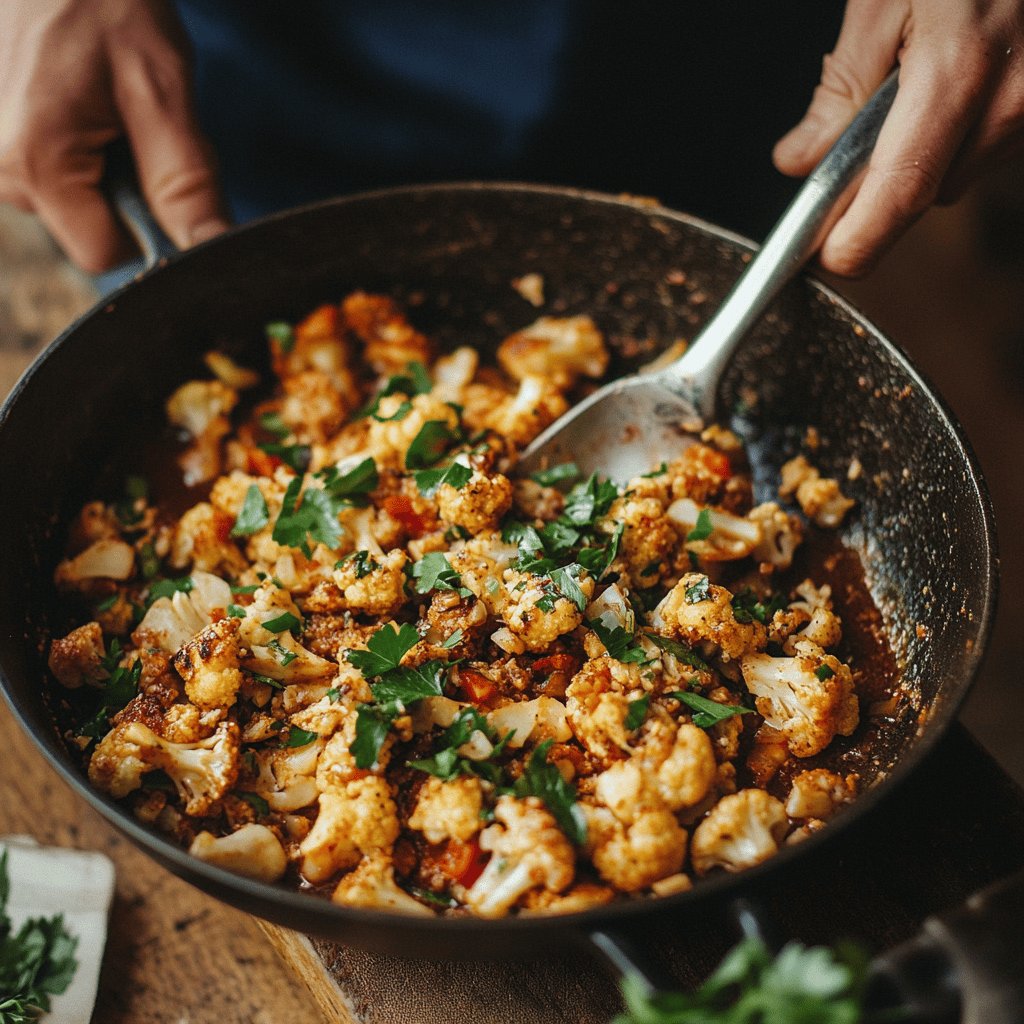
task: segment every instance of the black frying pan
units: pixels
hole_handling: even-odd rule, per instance
[[[53,567],[61,556],[65,523],[84,499],[95,496],[96,470],[114,451],[159,428],[164,400],[175,386],[201,371],[200,354],[217,344],[251,364],[264,360],[263,323],[294,318],[357,287],[390,293],[406,306],[415,324],[448,345],[471,343],[487,349],[538,314],[509,285],[528,270],[544,275],[547,312],[592,314],[619,354],[613,369],[624,372],[643,354],[680,337],[691,337],[738,276],[750,244],[709,225],[652,205],[582,192],[525,186],[455,185],[395,190],[351,197],[289,212],[233,232],[171,260],[115,294],[67,330],[35,363],[0,410],[0,667],[5,695],[21,722],[59,774],[101,813],[173,872],[232,904],[281,924],[374,951],[431,958],[531,956],[578,935],[592,936],[612,958],[620,955],[613,935],[702,912],[757,882],[769,883],[864,817],[922,761],[955,716],[979,663],[995,608],[996,562],[991,504],[970,449],[955,421],[902,352],[831,291],[806,279],[789,286],[725,378],[724,408],[740,408],[762,439],[753,452],[761,486],[794,451],[806,424],[815,424],[822,440],[815,459],[825,473],[844,477],[854,454],[864,471],[845,487],[859,503],[842,536],[860,554],[903,673],[902,697],[859,768],[869,785],[858,801],[827,829],[751,871],[703,880],[692,891],[656,900],[630,901],[560,918],[426,920],[334,905],[325,900],[242,878],[192,858],[161,835],[143,828],[123,808],[88,786],[62,744],[47,706],[45,652],[38,638],[50,629]]]

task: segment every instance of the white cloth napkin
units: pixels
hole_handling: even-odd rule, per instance
[[[89,1024],[95,1002],[101,962],[107,934],[107,920],[114,889],[114,867],[109,858],[100,853],[41,846],[28,836],[0,836],[0,849],[7,849],[10,890],[7,912],[15,930],[28,917],[47,917],[61,913],[68,931],[78,939],[75,956],[79,966],[66,993],[52,998],[51,1012],[42,1019],[58,1024]]]

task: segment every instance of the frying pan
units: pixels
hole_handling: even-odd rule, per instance
[[[678,337],[691,337],[731,286],[753,247],[746,240],[649,202],[571,190],[517,185],[456,184],[382,191],[326,202],[266,219],[171,258],[108,298],[66,331],[29,369],[0,411],[0,537],[0,666],[5,697],[54,770],[92,806],[175,874],[236,906],[283,925],[376,952],[426,958],[524,957],[584,935],[620,966],[630,954],[616,936],[705,911],[758,880],[772,880],[865,817],[918,766],[955,717],[979,663],[995,610],[996,562],[992,506],[969,445],[946,407],[900,350],[833,292],[805,277],[788,286],[723,380],[723,408],[734,408],[751,437],[756,487],[765,494],[810,423],[820,432],[815,460],[825,474],[844,478],[855,455],[863,471],[843,486],[859,503],[841,536],[859,554],[902,672],[901,696],[858,767],[867,785],[861,797],[828,828],[744,874],[708,878],[688,892],[658,899],[624,902],[564,917],[427,920],[353,908],[239,877],[194,859],[87,784],[57,734],[46,696],[45,637],[55,629],[51,571],[61,556],[65,523],[85,499],[96,496],[98,466],[161,425],[163,401],[179,383],[202,372],[201,353],[217,345],[250,365],[265,365],[264,322],[297,317],[356,288],[389,293],[406,307],[414,323],[446,346],[469,343],[485,350],[538,315],[509,284],[527,271],[543,274],[546,313],[590,313],[615,349],[613,372],[624,372]]]

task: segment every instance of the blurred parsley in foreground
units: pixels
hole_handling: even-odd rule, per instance
[[[638,976],[626,976],[621,985],[627,1011],[613,1019],[612,1024],[856,1024],[860,1021],[867,959],[857,947],[841,946],[836,951],[823,947],[807,948],[798,943],[789,943],[774,957],[760,938],[746,938],[729,952],[713,974],[693,993],[660,993],[651,997]]]
[[[66,931],[61,914],[50,918],[32,918],[25,921],[17,932],[12,932],[11,921],[6,912],[10,886],[7,870],[7,854],[5,850],[0,857],[0,1024],[28,1024],[37,1020],[42,1012],[50,1009],[50,996],[61,994],[68,988],[77,967],[74,952],[78,941]]]

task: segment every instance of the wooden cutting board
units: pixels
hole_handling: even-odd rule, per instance
[[[915,775],[865,821],[780,879],[744,893],[760,904],[779,941],[794,938],[809,943],[833,942],[842,936],[857,939],[876,952],[915,934],[925,917],[957,905],[973,892],[1024,865],[1024,794],[961,727],[956,727]],[[594,957],[568,949],[564,958],[516,963],[451,963],[402,960],[365,953],[268,925],[262,926],[273,944],[310,990],[328,1020],[354,1024],[501,1024],[539,1020],[551,1024],[605,1024],[619,1007],[615,985]],[[728,912],[724,909],[646,929],[636,942],[683,985],[693,985],[705,976],[739,935]]]

